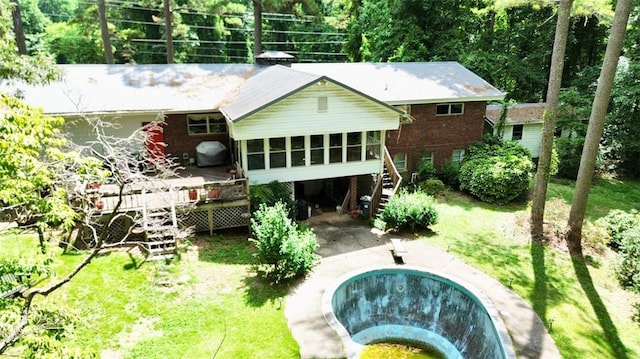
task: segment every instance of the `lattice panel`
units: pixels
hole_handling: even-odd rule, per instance
[[[122,218],[115,219],[111,225],[109,229],[108,237],[107,241],[111,242],[115,242],[123,240],[126,236],[128,232],[130,225],[129,221],[121,217]]]
[[[209,231],[208,211],[197,211],[193,210],[186,213],[182,214],[178,220],[179,222],[179,227],[188,228],[192,228],[195,232]]]
[[[245,206],[238,206],[240,207],[221,208],[213,210],[214,227],[215,229],[222,228],[228,228],[246,226],[248,223],[248,219],[244,218],[243,214],[248,213],[249,209]]]

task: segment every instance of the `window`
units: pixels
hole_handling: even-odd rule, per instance
[[[286,167],[286,152],[285,137],[279,138],[269,138],[269,152],[270,168],[279,168]]]
[[[434,156],[433,157],[433,152],[423,152],[421,156],[421,163],[424,162],[428,162],[432,164],[433,164],[433,160]]]
[[[411,112],[411,105],[398,105],[394,107],[402,112],[400,120],[401,124],[408,124],[412,123]]]
[[[329,163],[337,163],[342,162],[342,149],[343,145],[342,138],[342,133],[337,133],[335,134],[329,134]]]
[[[324,164],[324,135],[310,135],[310,149],[311,165],[319,165]]]
[[[296,136],[291,138],[291,166],[305,166],[305,140],[304,136]]]
[[[347,161],[361,161],[362,155],[362,132],[351,132],[347,134]]]
[[[321,96],[319,97],[318,98],[318,104],[317,111],[320,112],[327,112],[328,110],[328,97],[326,96]]]
[[[381,154],[381,131],[368,131],[367,134],[366,145],[367,155],[367,159],[380,159],[381,157],[380,152]]]
[[[452,161],[455,162],[459,163],[463,160],[465,151],[463,150],[465,149],[454,149],[452,155]]]
[[[211,114],[189,115],[187,116],[188,126],[188,134],[191,135],[218,134],[221,133],[227,133],[227,129],[226,122],[224,116],[220,113]]]
[[[393,155],[393,161],[394,165],[398,171],[406,171],[407,158],[407,154],[405,153],[397,153]]]
[[[520,140],[522,139],[523,131],[523,125],[521,124],[517,125],[514,125],[512,129],[512,140]]]
[[[247,154],[248,170],[254,170],[265,169],[264,139],[254,139],[252,140],[247,140]]]
[[[436,107],[436,115],[454,115],[463,114],[464,108],[464,104],[460,103],[452,103],[450,104],[437,104]]]

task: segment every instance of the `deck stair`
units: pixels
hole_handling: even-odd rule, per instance
[[[383,171],[382,178],[382,191],[377,211],[378,215],[382,212],[387,205],[391,197],[394,193],[394,184],[388,169],[385,164]]]
[[[143,190],[143,207],[142,211],[143,217],[143,228],[145,239],[145,246],[150,260],[160,260],[173,258],[176,254],[177,250],[177,221],[175,203],[172,194],[170,202],[162,206],[149,206],[148,195]]]

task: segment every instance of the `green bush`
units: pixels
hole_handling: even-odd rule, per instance
[[[458,178],[459,173],[460,169],[460,164],[449,159],[442,165],[439,175],[439,178],[447,185],[456,190],[459,189],[460,184]]]
[[[416,174],[417,172],[417,182],[419,182],[434,178],[438,175],[433,165],[430,161],[424,161],[419,164]]]
[[[445,189],[444,183],[440,180],[436,178],[431,178],[426,180],[419,183],[419,188],[427,194],[433,196],[437,196],[443,193]]]
[[[292,193],[290,187],[283,183],[276,181],[272,181],[272,182],[265,184],[251,186],[250,196],[251,210],[252,213],[258,210],[261,205],[272,206],[279,202],[283,203],[286,209],[288,218],[295,219],[296,210],[296,206],[295,202],[292,198]]]
[[[507,141],[503,143],[476,142],[470,146],[466,157],[461,166],[458,178],[460,182],[460,189],[468,192],[484,202],[501,204],[510,202],[525,195],[529,189],[533,164],[530,158],[530,151],[514,141]]]
[[[626,235],[626,232],[635,227],[640,226],[640,215],[637,211],[633,210],[626,212],[622,210],[615,209],[610,211],[603,219],[605,223],[607,231],[610,237],[609,245],[615,249],[619,249],[623,242]]]
[[[281,201],[272,206],[261,204],[251,220],[251,228],[254,238],[249,239],[256,244],[257,251],[254,255],[258,261],[255,270],[259,276],[273,283],[277,283],[306,275],[320,259],[314,252],[319,246],[314,233],[310,228],[300,228],[288,215],[286,207]]]
[[[420,190],[410,193],[405,191],[401,191],[390,199],[390,201],[381,213],[381,218],[385,223],[387,228],[401,229],[404,228],[422,228],[426,229],[431,225],[437,223],[438,219],[438,214],[435,207],[435,201],[433,197],[428,195]]]
[[[557,174],[559,177],[576,180],[580,164],[582,150],[584,143],[584,137],[563,137],[557,139],[556,142],[559,159]]]
[[[504,204],[520,198],[528,192],[530,184],[531,172],[533,165],[530,159],[513,155],[504,155],[481,158],[480,157],[467,161],[462,165],[459,176],[460,182],[460,189],[468,192],[482,201],[490,203]]]
[[[640,226],[636,226],[624,232],[624,237],[621,242],[619,252],[621,259],[615,269],[616,274],[619,281],[622,286],[636,291],[640,291]]]

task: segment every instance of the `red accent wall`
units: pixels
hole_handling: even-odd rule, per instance
[[[401,124],[400,130],[387,131],[386,144],[392,157],[395,153],[407,153],[407,168],[409,173],[413,172],[417,167],[423,152],[430,151],[434,153],[434,165],[437,170],[446,160],[451,158],[454,149],[466,149],[471,143],[481,140],[483,136],[484,115],[486,111],[486,102],[467,102],[464,106],[464,113],[460,115],[436,116],[436,104],[411,105],[411,113],[415,120],[412,124]]]
[[[215,140],[220,141],[231,151],[228,134],[202,135],[193,136],[188,134],[187,123],[187,114],[172,114],[166,116],[165,120],[166,124],[164,128],[164,140],[167,145],[166,150],[167,156],[171,157],[175,157],[181,160],[184,152],[188,153],[190,157],[194,158],[196,154],[196,146],[203,141],[210,141]]]

